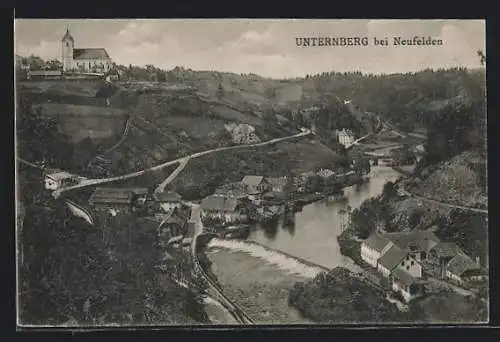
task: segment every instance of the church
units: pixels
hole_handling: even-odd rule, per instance
[[[74,39],[70,33],[68,28],[61,41],[63,72],[69,72],[73,71],[76,72],[95,73],[104,74],[113,68],[113,63],[107,52],[104,48],[75,48]]]

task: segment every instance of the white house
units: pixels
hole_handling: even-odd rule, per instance
[[[341,129],[343,130],[337,130],[336,133],[339,143],[345,146],[351,145],[354,141],[355,140],[354,135],[351,130],[345,129]]]
[[[401,269],[397,269],[393,272],[392,283],[392,290],[401,294],[405,301],[408,302],[417,297],[423,294],[423,285],[419,284],[417,280],[408,273]]]
[[[154,200],[159,203],[160,207],[166,212],[168,212],[173,209],[175,208],[179,208],[180,209],[183,205],[181,196],[177,193],[172,191],[167,191],[169,192],[154,193]]]
[[[247,219],[247,208],[242,202],[235,197],[230,197],[223,194],[216,194],[205,197],[200,203],[201,213],[201,220],[210,219],[219,221],[222,223],[231,223],[239,221],[243,221]]]
[[[361,258],[370,265],[375,268],[377,268],[378,260],[393,244],[390,240],[377,233],[374,233],[367,239],[362,242],[361,247]]]
[[[55,190],[65,185],[76,183],[77,179],[76,176],[70,173],[63,171],[54,173],[45,176],[45,188],[48,190]]]
[[[428,260],[431,249],[440,243],[440,241],[434,233],[430,231],[412,231],[410,232],[386,233],[385,232],[384,236],[391,241],[400,248],[408,252],[412,258],[413,257],[418,261]]]
[[[421,264],[406,251],[402,249],[395,245],[392,245],[378,260],[377,265],[377,269],[381,274],[388,278],[389,278],[396,269],[400,269],[408,273],[415,278],[422,278],[422,268]]]

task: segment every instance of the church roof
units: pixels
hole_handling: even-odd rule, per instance
[[[104,48],[85,48],[81,49],[74,49],[73,54],[73,56],[75,60],[89,59],[108,59],[110,58],[107,52]]]
[[[74,40],[70,33],[69,34],[69,30],[68,28],[65,34],[62,39],[62,41],[69,39],[70,40],[74,42]]]

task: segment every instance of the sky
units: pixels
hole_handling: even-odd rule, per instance
[[[15,53],[24,56],[35,54],[45,59],[60,58],[60,41],[68,27],[75,41],[75,48],[103,47],[117,64],[142,66],[149,64],[168,70],[178,66],[198,70],[213,70],[240,73],[254,73],[265,77],[280,78],[302,77],[306,75],[331,71],[360,71],[364,73],[389,73],[410,72],[428,68],[442,68],[461,66],[471,68],[480,67],[477,50],[485,51],[485,20],[393,20],[337,19],[333,20],[285,19],[266,20],[246,19],[104,19],[15,19]],[[296,37],[350,37],[367,36],[370,42],[369,46],[345,47],[304,47],[296,45]],[[383,38],[388,37],[391,41],[394,36],[411,38],[415,36],[430,37],[443,40],[442,46],[392,46],[382,47],[373,45],[373,37]]]

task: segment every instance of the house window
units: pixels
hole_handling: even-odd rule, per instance
[[[410,266],[406,266],[406,270],[409,270],[410,268]]]
[[[401,264],[401,266],[404,266],[405,264],[404,260]]]
[[[410,258],[409,254],[408,256],[407,254],[406,260],[409,260]]]
[[[413,266],[414,265],[414,261],[411,261],[411,265]]]

